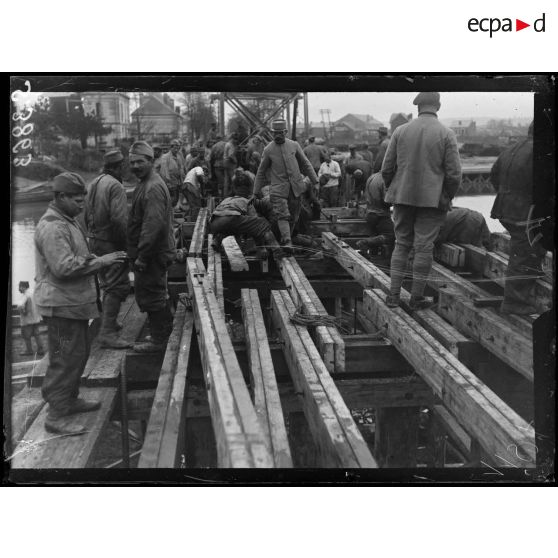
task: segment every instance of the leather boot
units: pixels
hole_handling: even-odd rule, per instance
[[[272,254],[274,258],[280,258],[284,256],[283,252],[276,239],[272,231],[267,231],[264,236],[264,240],[266,248],[271,248]]]
[[[159,310],[148,312],[151,335],[149,340],[141,343],[135,343],[133,347],[133,351],[140,353],[157,353],[165,351],[168,339],[172,331],[173,318],[168,300],[166,306]]]
[[[293,249],[291,238],[290,225],[288,221],[284,220],[278,220],[277,224],[281,236],[281,240],[280,244],[282,248],[286,255],[292,255]]]
[[[117,325],[116,318],[119,312],[121,303],[120,299],[111,294],[107,294],[104,300],[101,327],[98,338],[101,347],[104,348],[123,349],[131,347],[131,344],[119,338],[116,325]]]
[[[63,416],[61,417],[47,415],[44,425],[47,432],[57,435],[69,436],[80,435],[86,433],[86,428],[82,425],[77,424],[70,419]]]
[[[68,415],[82,413],[92,412],[98,410],[101,406],[101,402],[96,400],[87,400],[80,398],[72,400],[67,413]]]

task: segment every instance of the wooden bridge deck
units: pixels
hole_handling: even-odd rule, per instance
[[[38,391],[47,361],[40,363],[26,387],[12,401],[13,468],[88,467],[107,421],[121,413],[119,378],[123,370],[129,378],[128,413],[145,421],[139,468],[218,467],[310,467],[375,468],[459,465],[536,467],[531,320],[500,315],[496,308],[505,258],[506,235],[492,237],[495,252],[474,250],[467,246],[448,246],[439,252],[427,286],[439,300],[436,308],[410,313],[407,291],[403,291],[403,308],[389,309],[384,302],[389,286],[385,265],[369,261],[351,247],[353,239],[366,234],[357,209],[338,208],[338,221],[313,222],[314,230],[321,234],[326,257],[321,261],[290,258],[265,264],[243,253],[233,236],[226,241],[222,256],[207,243],[207,212],[201,211],[197,223],[181,227],[192,235],[188,263],[170,269],[173,297],[180,296],[165,356],[155,360],[119,351],[102,351],[94,345],[81,390],[103,400],[103,409],[80,418],[89,429],[85,436],[50,440],[42,428],[47,410]],[[307,314],[335,315],[352,333],[341,333],[337,327],[305,327],[289,322],[296,308]],[[131,298],[122,310],[126,338],[137,339],[145,322]],[[499,254],[499,276],[488,276],[486,261]],[[374,419],[371,424],[358,417],[372,408]],[[492,281],[490,290],[474,279],[480,277]],[[440,436],[446,449],[440,452]]]

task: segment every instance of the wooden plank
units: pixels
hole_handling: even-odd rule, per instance
[[[330,250],[340,265],[364,287],[379,288],[387,294],[390,290],[390,278],[375,265],[334,235],[330,233],[323,233],[322,238],[324,249]],[[472,342],[446,322],[431,309],[422,310],[411,312],[409,307],[410,293],[402,288],[401,295],[402,307],[409,313],[433,336],[448,350],[455,356],[459,356],[460,352],[468,350]]]
[[[291,323],[290,318],[295,311],[294,303],[285,291],[273,291],[271,296],[273,322],[280,339],[284,342],[283,349],[296,390],[301,393],[304,412],[316,444],[320,448],[321,467],[364,467],[373,468],[377,466],[349,411],[319,354],[306,328]]]
[[[508,259],[506,255],[502,253],[496,253],[468,244],[463,245],[466,252],[467,266],[475,272],[494,281],[499,286],[504,287],[505,281],[505,276],[508,265]],[[551,283],[541,277],[535,281],[534,295],[527,301],[537,308],[541,313],[552,306],[552,287]]]
[[[473,441],[466,431],[443,405],[438,404],[431,407],[434,419],[440,422],[443,427],[450,435],[458,450],[465,456],[469,456],[473,447]]]
[[[296,306],[301,309],[303,313],[324,316],[329,315],[303,272],[294,257],[282,258],[278,265],[283,279]],[[327,326],[317,326],[314,330],[314,337],[328,371],[342,373],[345,368],[345,347],[343,339],[337,327]]]
[[[192,311],[186,311],[179,348],[175,374],[172,385],[161,443],[161,447],[157,464],[157,468],[169,468],[178,467],[185,462],[185,401],[190,354],[193,340],[194,320]]]
[[[247,349],[249,353],[249,363],[251,382],[254,398],[255,410],[262,424],[268,448],[273,457],[275,467],[291,468],[293,464],[276,379],[263,316],[258,296],[256,290],[243,289],[241,294],[242,304],[242,313],[245,332]]]
[[[188,283],[193,304],[195,325],[211,412],[217,447],[219,467],[272,467],[273,460],[265,445],[265,438],[255,411],[231,342],[224,319],[216,298],[209,284],[202,260],[187,258]]]
[[[101,348],[95,343],[95,349],[92,348],[91,354],[84,371],[82,378],[86,378],[86,384],[91,386],[96,385],[117,385],[120,372],[126,357],[126,351],[122,350],[106,348]],[[141,312],[135,300],[132,299],[131,304],[129,302],[126,310],[120,313],[123,327],[120,333],[120,338],[124,341],[131,343],[135,342],[138,338],[145,324],[146,318],[146,314]]]
[[[386,330],[388,337],[414,367],[416,372],[421,376],[448,409],[473,437],[477,439],[488,453],[519,467],[534,466],[535,462],[534,429],[505,404],[449,352],[401,309],[390,309],[385,304],[385,295],[379,290],[365,290],[364,301],[364,311],[377,326]]]
[[[435,258],[448,265],[454,268],[461,268],[465,266],[466,256],[464,247],[451,243],[444,243],[437,247],[434,254]]]
[[[45,404],[45,402],[42,397],[40,388],[33,388],[26,385],[17,395],[13,396],[11,402],[11,438],[12,448],[16,448],[17,444],[21,441],[29,427],[35,419]]]
[[[222,265],[220,252],[214,250],[212,245],[213,239],[213,234],[208,234],[208,266],[207,271],[209,280],[212,286],[223,315],[225,314],[223,288]]]
[[[44,424],[47,414],[47,406],[43,408],[15,450],[12,460],[12,468],[17,469],[46,469],[85,468],[90,460],[100,436],[108,421],[115,404],[117,393],[117,388],[108,387],[104,388],[94,388],[90,387],[80,389],[80,396],[90,400],[99,400],[102,406],[97,412],[84,413],[68,416],[66,421],[86,427],[86,433],[78,436],[65,436],[53,435],[45,431]]]
[[[532,341],[515,329],[505,324],[503,320],[491,310],[476,307],[473,302],[462,298],[451,289],[441,288],[439,292],[439,301],[438,310],[440,314],[464,333],[477,341],[483,346],[529,380],[533,382],[533,348]]]
[[[327,220],[312,221],[310,226],[313,235],[319,235],[325,232],[329,232],[340,237],[352,236],[369,237],[369,227],[365,219],[338,219],[335,222]]]
[[[168,341],[166,350],[149,419],[138,465],[139,468],[155,468],[158,462],[164,429],[172,387],[177,368],[178,356],[186,312],[185,305],[179,304],[174,317],[173,329]]]
[[[234,236],[228,236],[223,239],[222,246],[229,262],[230,269],[234,272],[249,271],[249,266]]]
[[[201,257],[203,250],[204,242],[207,228],[208,218],[208,208],[202,208],[199,212],[192,235],[192,238],[189,247],[188,256]]]
[[[375,415],[375,434],[374,455],[381,467],[392,468],[414,468],[417,464],[419,407],[402,407],[400,408],[377,408]]]

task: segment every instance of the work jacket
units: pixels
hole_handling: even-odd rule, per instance
[[[161,157],[161,163],[159,171],[158,171],[161,177],[170,189],[174,189],[178,188],[182,185],[185,175],[182,158],[180,155],[174,156],[170,150]]]
[[[226,143],[223,141],[219,141],[215,143],[211,149],[209,161],[211,167],[216,168],[223,168],[224,162],[223,160],[225,147]]]
[[[159,175],[153,171],[143,179],[135,189],[132,198],[132,203],[129,216],[127,233],[128,255],[132,260],[139,259],[147,264],[154,259],[162,265],[166,265],[174,260],[175,246],[173,227],[173,212],[171,199],[167,188]]]
[[[250,204],[248,198],[237,196],[233,196],[224,199],[215,209],[212,215],[216,217],[238,215],[245,215],[254,216],[258,213],[265,215],[269,215],[271,213],[272,209],[271,203],[267,200],[254,200]]]
[[[442,125],[434,113],[420,113],[418,118],[397,128],[392,135],[382,166],[382,173],[387,189],[386,202],[421,207],[433,207],[447,210],[461,183],[461,166],[455,134],[452,130]]]
[[[490,241],[490,233],[484,216],[480,213],[468,208],[454,207],[448,213],[435,242],[439,244],[446,242],[464,244],[471,244],[475,246],[482,246],[489,249]]]
[[[386,192],[385,185],[381,173],[376,173],[371,176],[367,180],[364,192],[364,197],[367,203],[366,210],[367,214],[372,213],[384,216],[390,216],[390,204],[384,202]]]
[[[346,172],[352,176],[355,170],[361,170],[363,174],[360,178],[354,177],[355,181],[355,185],[364,187],[368,179],[373,173],[373,165],[368,161],[364,159],[360,160],[353,160],[348,164],[346,168]]]
[[[309,178],[313,184],[319,182],[314,169],[297,142],[286,138],[284,144],[278,144],[273,141],[266,146],[263,152],[262,159],[255,178],[254,193],[259,193],[262,187],[270,183],[271,189],[275,194],[287,198],[291,187],[296,198],[307,189],[303,179],[303,174]],[[266,171],[270,169],[269,183],[266,179]]]
[[[493,165],[490,176],[490,180],[497,193],[490,217],[513,223],[524,221],[528,215],[529,209],[533,202],[533,138],[528,138],[503,151]]]
[[[84,210],[84,218],[89,237],[112,243],[116,250],[126,250],[126,236],[128,212],[126,193],[121,183],[113,176],[104,173],[88,184]]]
[[[382,165],[389,143],[389,139],[385,138],[379,145],[373,165],[373,173],[381,172]]]
[[[60,307],[70,307],[72,315],[79,319],[91,319],[99,316],[96,305],[97,295],[94,274],[102,268],[101,262],[90,253],[85,234],[77,221],[63,213],[51,203],[37,225],[34,236],[36,265],[36,286],[34,292],[34,298],[40,313],[48,316],[53,314],[53,309]]]
[[[237,155],[237,145],[230,141],[225,144],[223,155],[223,167],[227,169],[234,169],[238,166]]]
[[[303,152],[310,162],[314,169],[319,169],[321,164],[324,160],[325,153],[323,148],[319,146],[314,143],[312,143],[303,149]]]

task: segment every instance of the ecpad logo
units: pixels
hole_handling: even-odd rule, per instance
[[[493,34],[500,31],[503,32],[510,32],[514,31],[512,22],[512,18],[480,18],[482,19],[472,18],[468,20],[468,29],[472,32],[488,32],[491,39]],[[535,20],[533,24],[533,28],[535,32],[545,32],[545,13],[543,13],[541,17]],[[515,21],[515,31],[520,31],[532,25],[516,18]]]

